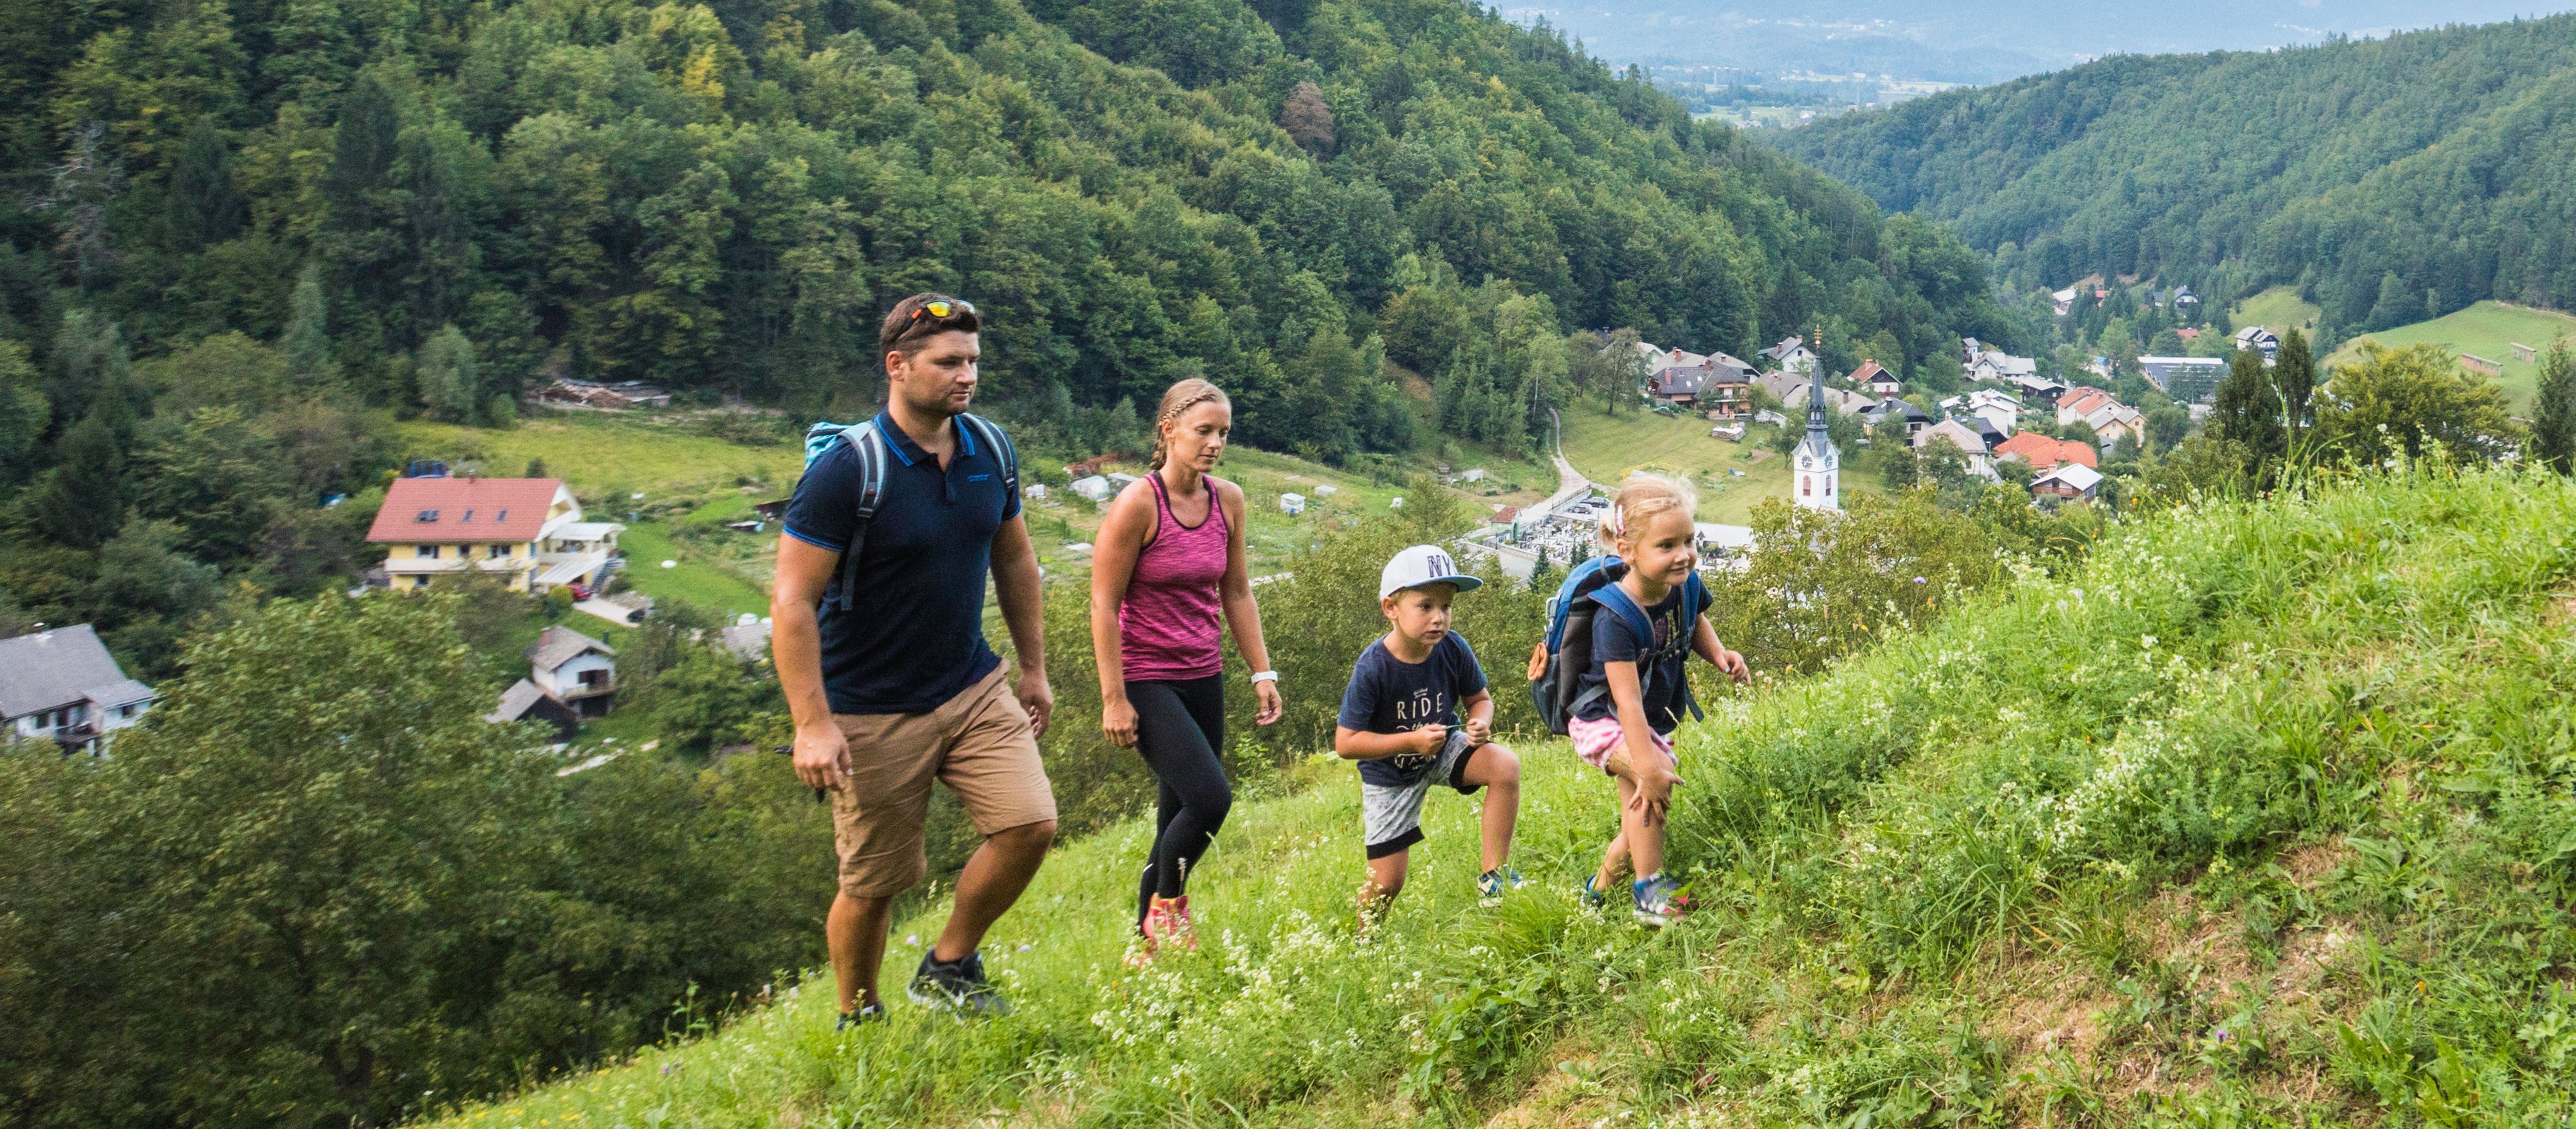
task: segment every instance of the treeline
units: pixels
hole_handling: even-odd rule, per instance
[[[2094,273],[2210,284],[2212,301],[2229,301],[2269,285],[2292,284],[2324,310],[2319,329],[2335,338],[2434,317],[2486,298],[2553,308],[2576,307],[2576,205],[2562,170],[2576,166],[2576,15],[2267,52],[2116,58],[1984,89],[1954,91],[1881,112],[1839,118],[1781,136],[1778,145],[1864,191],[1884,207],[1949,220],[1970,244],[1997,254],[1997,273],[2022,290],[2053,288]]]

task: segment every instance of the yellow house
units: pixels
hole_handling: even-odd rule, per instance
[[[394,591],[428,590],[442,578],[461,577],[469,569],[505,578],[510,589],[538,593],[581,580],[593,585],[604,579],[621,524],[583,521],[579,503],[561,480],[424,477],[396,479],[366,539],[389,547],[384,566]]]

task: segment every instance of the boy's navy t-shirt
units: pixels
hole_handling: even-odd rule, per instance
[[[1402,662],[1386,649],[1383,638],[1373,642],[1357,659],[1339,712],[1338,725],[1357,731],[1386,734],[1406,732],[1428,723],[1458,726],[1457,703],[1487,689],[1486,679],[1470,646],[1460,633],[1452,631],[1418,664]],[[1358,769],[1364,782],[1392,787],[1405,787],[1419,781],[1430,768],[1437,754],[1409,754],[1359,762]]]
[[[1591,664],[1578,685],[1578,697],[1595,686],[1607,686],[1606,662],[1636,662],[1642,699],[1649,724],[1659,733],[1671,734],[1680,720],[1670,704],[1678,700],[1696,623],[1682,623],[1683,586],[1675,585],[1661,601],[1643,608],[1655,632],[1653,641],[1639,641],[1627,619],[1605,604],[1594,612]],[[1575,709],[1576,718],[1593,721],[1616,717],[1616,705],[1606,690],[1597,698]]]
[[[891,454],[876,515],[867,530],[855,573],[857,593],[852,610],[841,611],[835,598],[849,572],[838,570],[818,615],[822,671],[829,708],[836,714],[922,713],[935,709],[997,668],[999,660],[982,635],[982,614],[993,539],[1001,524],[1020,513],[1020,500],[1008,493],[998,453],[975,443],[971,429],[956,425],[956,447],[946,469],[882,412],[873,419]],[[863,479],[859,457],[848,442],[838,442],[815,461],[798,484],[786,511],[785,534],[835,552],[845,551],[857,527],[856,512]]]

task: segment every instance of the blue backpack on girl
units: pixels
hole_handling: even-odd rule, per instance
[[[1534,706],[1553,734],[1567,735],[1570,719],[1607,692],[1606,684],[1580,691],[1582,680],[1590,668],[1594,622],[1603,608],[1620,617],[1646,650],[1654,641],[1654,627],[1644,611],[1618,583],[1627,569],[1618,557],[1605,555],[1575,565],[1548,604],[1549,628],[1530,666],[1530,690]],[[1707,590],[1695,570],[1685,583],[1682,607],[1684,625],[1694,624],[1712,603]],[[1660,711],[1675,717],[1686,707],[1695,719],[1704,717],[1684,678],[1668,702],[1646,704],[1650,715]],[[1687,649],[1687,637],[1677,643]]]

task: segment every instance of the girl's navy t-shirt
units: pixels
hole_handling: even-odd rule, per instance
[[[1678,700],[1695,625],[1682,622],[1683,586],[1675,585],[1664,599],[1643,609],[1655,632],[1653,640],[1639,640],[1627,619],[1605,603],[1593,614],[1591,663],[1578,687],[1578,696],[1596,686],[1607,687],[1606,662],[1636,662],[1648,723],[1659,733],[1671,733],[1679,722],[1669,703]],[[1595,721],[1617,716],[1615,704],[1606,689],[1598,697],[1574,710],[1578,720]],[[1601,593],[1588,597],[1600,601]]]

